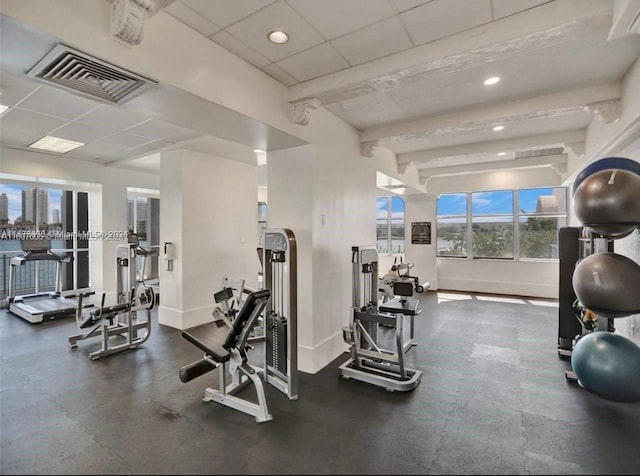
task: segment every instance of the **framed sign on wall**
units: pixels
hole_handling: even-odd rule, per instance
[[[411,244],[431,244],[431,222],[411,222]]]

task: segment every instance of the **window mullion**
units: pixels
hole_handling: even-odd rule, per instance
[[[467,260],[473,260],[473,245],[472,241],[473,237],[472,228],[472,193],[468,191],[466,195],[467,203],[466,229],[467,239]]]
[[[514,261],[520,261],[520,238],[519,215],[519,190],[513,190],[513,212],[514,210],[513,219],[513,251]]]

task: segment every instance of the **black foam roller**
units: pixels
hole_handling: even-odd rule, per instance
[[[180,380],[184,383],[186,383],[216,368],[213,364],[206,360],[202,359],[202,360],[197,361],[180,368],[179,373]]]

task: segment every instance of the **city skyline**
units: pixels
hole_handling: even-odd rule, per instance
[[[54,189],[46,189],[13,184],[0,183],[0,196],[6,196],[6,202],[7,218],[10,224],[14,224],[17,219],[23,217],[23,213],[30,209],[32,213],[26,213],[30,217],[35,214],[35,203],[38,203],[39,208],[38,213],[41,215],[46,213],[46,221],[40,221],[47,224],[56,223],[55,218],[61,219],[61,206],[62,190]],[[0,218],[5,206],[0,198]],[[34,203],[35,189],[39,190],[39,197]],[[33,216],[30,221],[35,221]]]

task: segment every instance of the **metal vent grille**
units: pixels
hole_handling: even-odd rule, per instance
[[[129,100],[158,83],[149,79],[95,58],[79,51],[61,44],[58,44],[26,74],[30,76],[88,97],[104,102],[115,104],[120,104]]]
[[[555,148],[537,149],[525,151],[515,152],[514,155],[514,159],[522,159],[526,158],[548,156],[555,155],[559,155],[564,153],[564,147],[557,147]]]

